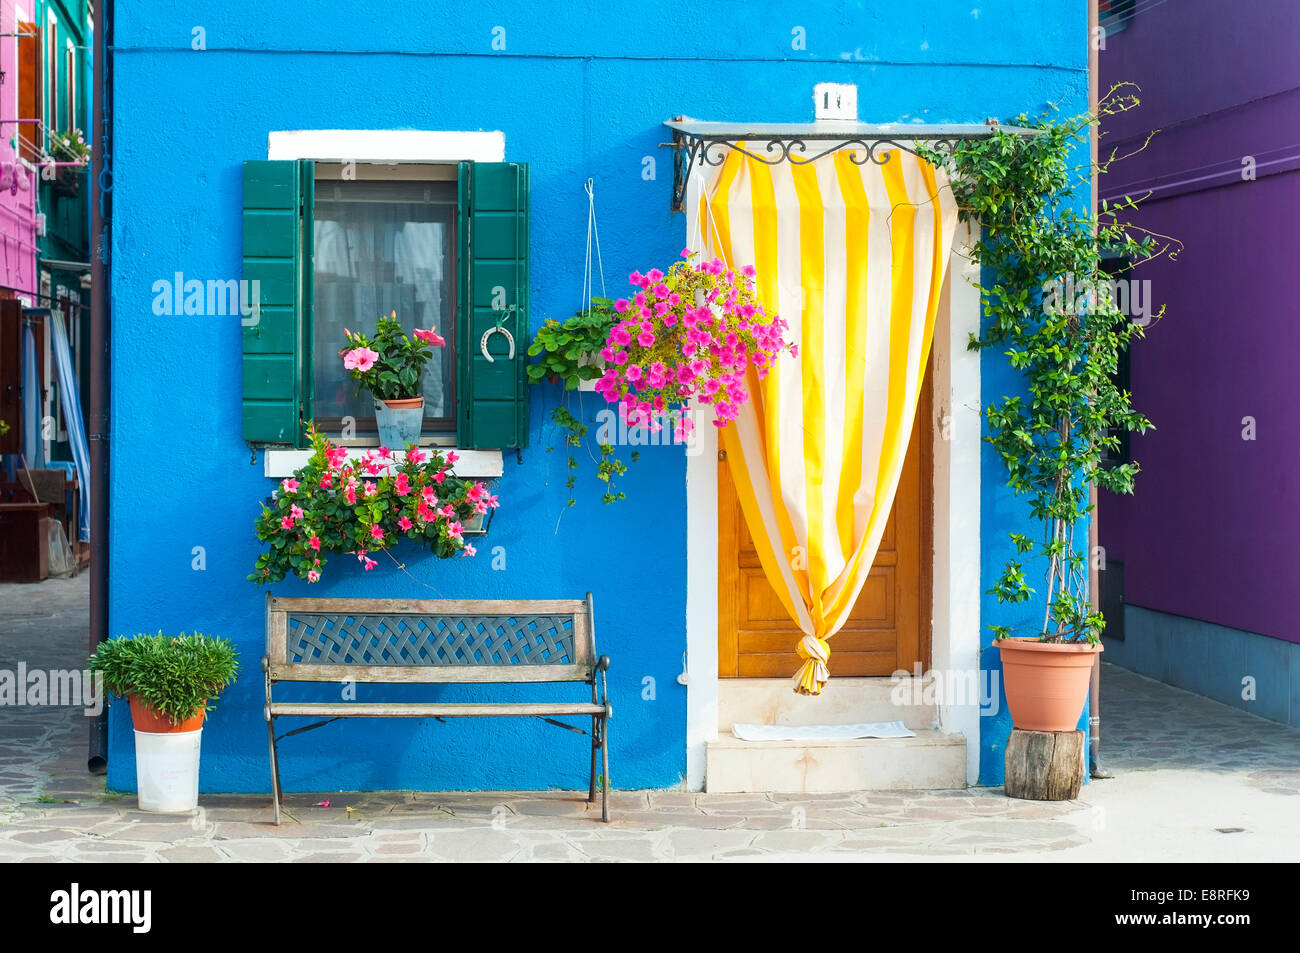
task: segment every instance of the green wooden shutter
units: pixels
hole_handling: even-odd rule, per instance
[[[243,163],[243,278],[250,283],[260,282],[258,321],[243,326],[243,438],[253,444],[302,445],[303,420],[310,418],[310,305],[310,246],[304,249],[304,236],[310,239],[310,201],[315,165],[309,161],[274,161],[254,160]]]
[[[458,289],[458,442],[462,447],[478,449],[520,448],[527,445],[529,416],[527,378],[529,255],[529,177],[527,164],[461,162],[458,183],[460,266]],[[480,345],[484,334],[497,325],[509,331],[515,342],[515,358],[510,360],[507,336],[493,333],[486,346],[493,360],[485,358]]]

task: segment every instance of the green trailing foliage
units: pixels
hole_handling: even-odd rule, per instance
[[[538,329],[528,350],[529,356],[540,357],[539,361],[526,367],[531,384],[544,381],[562,382],[565,390],[576,390],[582,381],[595,380],[603,374],[603,367],[595,363],[588,363],[605,345],[608,334],[616,322],[613,299],[598,297],[592,299],[591,307],[575,314],[562,322],[553,318],[546,320]]]
[[[596,380],[605,372],[597,358],[618,318],[612,298],[594,297],[589,308],[575,314],[562,322],[554,318],[546,320],[536,332],[527,354],[541,359],[526,368],[530,384],[562,383],[563,403],[552,410],[551,421],[559,428],[563,445],[568,449],[565,486],[569,492],[568,507],[576,505],[576,472],[579,468],[578,451],[585,447],[589,428],[570,408],[571,393],[577,391],[582,382]],[[602,503],[609,504],[625,499],[625,494],[617,489],[614,480],[627,472],[627,463],[615,455],[613,444],[603,442],[596,444],[600,459],[596,460],[596,477],[605,485],[600,497]],[[631,462],[639,460],[639,453],[634,451],[628,455]]]
[[[171,636],[160,634],[113,638],[100,644],[89,660],[89,670],[103,674],[104,685],[111,693],[120,697],[135,695],[160,714],[178,724],[201,710],[211,710],[210,702],[235,680],[238,670],[237,652],[230,640],[194,633]]]
[[[948,169],[962,219],[979,222],[980,236],[970,255],[981,267],[984,328],[968,345],[971,350],[1000,349],[1025,382],[1023,395],[1002,396],[985,408],[986,436],[1006,468],[1012,492],[1028,497],[1033,518],[1045,526],[1041,539],[1010,533],[1015,553],[990,591],[1000,602],[1023,603],[1034,594],[1025,574],[1027,560],[1046,560],[1046,609],[1039,637],[1045,641],[1097,642],[1105,622],[1089,601],[1086,531],[1075,532],[1091,511],[1090,488],[1095,485],[1113,493],[1131,494],[1139,467],[1133,461],[1106,467],[1103,457],[1120,446],[1120,431],[1146,432],[1152,425],[1115,381],[1120,355],[1144,329],[1119,307],[1103,263],[1106,252],[1136,264],[1166,253],[1176,258],[1178,242],[1137,228],[1124,217],[1138,206],[1131,197],[1101,207],[1096,215],[1079,210],[1079,190],[1089,188],[1092,164],[1070,165],[1077,150],[1088,151],[1088,133],[1103,117],[1133,109],[1138,100],[1119,85],[1100,101],[1095,111],[1072,119],[1016,117],[1014,124],[1037,129],[1037,135],[1023,136],[995,127],[990,137],[960,141],[949,154],[926,149],[926,157]],[[1113,152],[1095,167],[1102,174],[1120,157]],[[992,625],[996,639],[1012,634],[1007,626]]]

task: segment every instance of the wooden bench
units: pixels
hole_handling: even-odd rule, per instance
[[[595,801],[598,763],[601,758],[602,820],[609,821],[608,721],[612,712],[606,694],[607,656],[595,657],[593,600],[590,592],[584,601],[477,601],[266,597],[266,655],[263,660],[275,823],[280,824],[282,796],[278,764],[277,741],[347,717],[537,717],[568,730],[588,735],[585,729],[556,720],[551,716],[590,716],[592,745],[588,802]],[[493,703],[359,702],[275,702],[273,688],[279,682],[428,684],[585,682],[591,686],[591,700]],[[275,722],[279,717],[316,717],[326,719],[276,736]]]

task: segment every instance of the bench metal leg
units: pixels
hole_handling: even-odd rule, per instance
[[[278,826],[281,822],[281,790],[278,767],[278,761],[273,719],[268,716],[267,721],[272,782],[272,788],[274,815],[274,823]]]
[[[591,737],[592,744],[591,751],[590,780],[588,802],[591,803],[595,801],[597,784],[598,762],[600,743],[600,716],[593,715]]]
[[[606,715],[602,717],[601,746],[603,763],[602,782],[602,821],[609,822],[609,813],[608,800],[610,784],[609,765],[609,750],[608,727],[609,721],[607,709]]]

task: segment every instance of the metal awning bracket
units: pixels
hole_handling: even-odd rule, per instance
[[[672,141],[660,144],[674,149],[671,212],[685,211],[686,185],[695,166],[721,166],[730,151],[737,151],[770,165],[787,162],[801,166],[843,149],[853,150],[850,160],[859,165],[872,162],[881,166],[889,161],[891,152],[896,149],[915,154],[921,142],[943,151],[950,151],[958,140],[989,137],[996,129],[1022,135],[1035,135],[1038,131],[1024,127],[1002,125],[993,118],[981,124],[870,124],[833,120],[810,123],[760,124],[705,122],[679,116],[663,124],[672,131]]]

